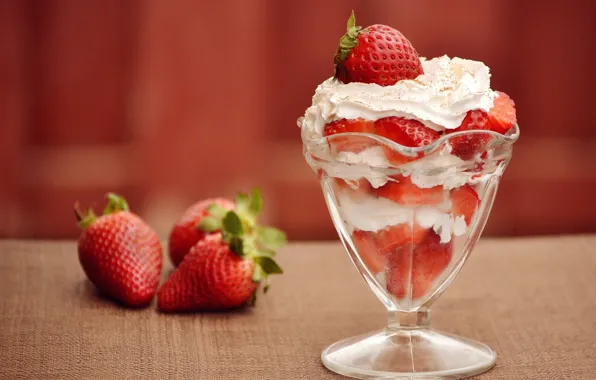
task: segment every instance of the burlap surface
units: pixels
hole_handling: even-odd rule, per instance
[[[78,263],[75,244],[71,242],[0,242],[0,379],[7,379],[318,379],[341,379],[322,367],[319,354],[325,346],[341,338],[383,327],[386,318],[385,311],[361,279],[338,243],[292,244],[279,254],[287,274],[275,279],[270,294],[260,298],[256,308],[242,312],[176,315],[159,314],[153,306],[143,310],[127,310],[99,297],[86,281]],[[497,367],[478,378],[483,380],[548,379],[596,379],[596,235],[560,238],[535,238],[481,241],[461,274],[433,308],[433,325],[437,328],[483,341],[498,351]]]

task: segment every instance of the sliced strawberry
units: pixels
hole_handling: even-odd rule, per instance
[[[425,238],[415,249],[415,257],[417,258],[417,262],[420,275],[425,274],[421,277],[435,279],[440,276],[450,263],[453,251],[452,240],[448,243],[441,243],[440,235],[432,231],[427,234]]]
[[[472,186],[466,184],[458,188],[452,189],[450,193],[450,197],[452,202],[452,206],[453,214],[457,216],[464,216],[466,223],[469,225],[479,205],[480,201],[478,195]]]
[[[425,126],[420,122],[416,120],[407,119],[396,117],[387,117],[379,119],[375,122],[375,126],[376,134],[391,140],[401,145],[408,147],[419,147],[428,145],[437,140],[440,136],[437,132]],[[382,147],[389,161],[394,164],[400,164],[412,161],[418,158],[419,155],[411,156],[404,155],[386,146]]]
[[[402,224],[390,226],[376,233],[376,244],[379,251],[389,253],[399,248],[409,245],[415,245],[421,242],[427,234],[428,230],[415,223],[413,226],[409,223],[402,223]]]
[[[323,133],[324,136],[329,136],[337,134],[351,132],[374,133],[374,122],[361,119],[341,119],[336,121],[331,122],[325,125]]]
[[[452,153],[464,160],[472,159],[476,153],[484,151],[487,144],[491,138],[488,134],[472,134],[452,138],[450,141],[452,148]],[[490,126],[487,113],[479,110],[475,110],[473,111],[469,111],[460,126],[451,132],[451,133],[463,131],[478,130],[489,130]]]
[[[374,122],[361,119],[342,119],[340,120],[334,121],[325,125],[323,132],[323,136],[330,136],[345,133],[368,133],[373,134],[375,130],[374,126]],[[358,153],[368,148],[376,145],[376,143],[371,139],[367,137],[353,136],[346,136],[342,137],[336,137],[330,140],[330,146],[334,148],[338,152],[349,152]]]
[[[493,107],[488,113],[478,110],[469,111],[460,126],[451,132],[467,131],[472,130],[491,130],[499,133],[504,134],[517,122],[516,115],[515,105],[512,99],[506,93],[498,92],[499,96],[495,99]],[[484,151],[491,138],[489,135],[477,134],[472,135],[456,137],[451,140],[452,152],[456,155],[465,160],[471,159],[477,153]]]
[[[442,203],[445,199],[445,194],[442,186],[437,186],[429,188],[420,188],[411,182],[410,177],[399,177],[398,182],[390,181],[376,191],[378,196],[389,199],[401,205],[410,206],[433,205]]]
[[[432,289],[433,282],[439,277],[448,266],[451,260],[452,254],[452,243],[441,244],[439,235],[433,232],[429,232],[424,239],[412,249],[408,245],[394,252],[388,257],[387,276],[387,290],[397,298],[405,298],[411,296],[412,299],[418,299],[428,294]]]
[[[408,223],[390,226],[382,230],[375,232],[362,231],[358,230],[353,232],[352,237],[360,256],[371,272],[375,274],[384,270],[387,264],[387,257],[397,251],[401,250],[405,247],[410,247],[419,243],[423,240],[429,231],[416,224],[413,226]]]
[[[493,108],[489,111],[488,118],[491,130],[499,133],[504,134],[517,122],[515,104],[513,100],[506,94],[502,92],[498,92],[499,96],[495,99]]]
[[[408,295],[411,281],[411,277],[414,265],[413,260],[413,247],[408,245],[391,253],[388,257],[388,262],[386,270],[386,286],[389,293],[399,299],[403,299]]]
[[[413,147],[417,146],[413,139],[407,132],[408,127],[416,128],[420,125],[424,126],[419,121],[395,117],[386,117],[377,120],[375,123],[375,129],[377,134],[407,147]]]
[[[445,270],[451,261],[453,250],[452,242],[441,244],[439,235],[433,232],[428,234],[426,239],[419,245],[415,248],[414,255],[414,261],[412,297],[416,299],[428,294],[432,287],[433,283]]]
[[[385,269],[387,259],[385,254],[378,249],[374,232],[355,230],[352,235],[352,238],[357,249],[360,257],[369,270],[375,275]]]

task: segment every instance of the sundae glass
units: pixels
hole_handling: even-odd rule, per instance
[[[519,136],[513,101],[505,94],[491,90],[489,69],[484,63],[445,56],[428,60],[419,57],[409,41],[395,29],[382,25],[374,25],[364,29],[356,26],[352,15],[336,56],[336,76],[320,84],[313,98],[313,103],[300,121],[305,158],[318,176],[331,217],[343,244],[358,271],[389,312],[388,325],[382,330],[336,342],[322,352],[322,361],[328,369],[344,375],[358,378],[393,379],[457,379],[475,375],[490,369],[496,361],[496,353],[485,344],[435,330],[430,327],[430,307],[459,273],[484,228],[502,175],[511,157],[512,146]]]

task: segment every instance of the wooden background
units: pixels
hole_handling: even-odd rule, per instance
[[[332,57],[350,11],[355,8],[359,24],[388,23],[408,36],[421,55],[430,57],[445,54],[485,61],[493,71],[493,88],[507,92],[516,100],[522,133],[486,230],[492,236],[596,231],[596,167],[595,66],[596,4],[591,0],[524,1],[512,0],[476,1],[358,1],[336,0],[267,1],[221,0],[216,1],[24,0],[0,0],[0,237],[65,238],[78,235],[71,211],[74,202],[103,204],[102,195],[110,189],[125,194],[137,212],[146,218],[164,237],[183,208],[201,197],[232,194],[238,189],[260,184],[267,198],[266,219],[285,228],[293,239],[318,239],[335,237],[316,179],[302,158],[297,119],[308,105],[316,85],[332,74]]]

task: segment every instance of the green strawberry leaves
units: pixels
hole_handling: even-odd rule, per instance
[[[347,23],[347,30],[348,32],[353,29],[356,28],[355,15],[353,9]]]
[[[89,208],[84,211],[81,210],[77,202],[74,207],[74,211],[77,222],[79,227],[84,230],[94,223],[97,218],[93,209]]]
[[[249,207],[250,202],[249,195],[245,193],[241,193],[237,194],[234,201],[235,201],[235,210],[239,212],[240,213],[246,213]]]
[[[243,226],[241,221],[238,215],[233,211],[228,211],[222,220],[222,226],[224,231],[234,236],[241,236],[244,232]]]
[[[207,216],[200,220],[197,226],[200,230],[207,232],[214,232],[222,229],[222,224],[224,217],[228,214],[229,210],[216,203],[213,203],[207,207],[208,216]]]
[[[252,280],[255,282],[260,282],[261,280],[265,275],[261,266],[257,265],[256,265],[253,273]]]
[[[208,210],[209,215],[213,216],[214,218],[221,219],[226,215],[229,210],[216,203],[213,203],[207,207],[207,212]]]
[[[283,274],[283,270],[275,260],[271,256],[267,255],[260,255],[253,258],[254,263],[255,261],[255,269],[253,273],[252,280],[255,282],[260,283],[264,282],[263,293],[267,293],[270,287],[269,275],[274,274]],[[256,301],[256,291],[251,302],[253,306]]]
[[[246,248],[244,243],[249,243],[244,235],[244,229],[242,221],[235,211],[227,211],[224,217],[219,222],[223,240],[228,243],[232,252],[236,253],[239,257],[244,258],[248,256],[247,252],[251,250]],[[211,216],[207,218],[211,218],[217,220],[215,217]]]
[[[340,40],[338,49],[334,58],[334,62],[336,66],[336,71],[338,65],[347,58],[352,48],[356,47],[358,43],[358,37],[361,32],[362,27],[356,25],[354,12],[352,11],[351,15],[347,23],[347,32],[342,36]]]
[[[244,242],[242,238],[238,237],[231,237],[229,243],[230,249],[240,257],[245,259],[246,255],[246,254],[244,246]]]
[[[114,193],[107,193],[106,197],[108,201],[105,208],[104,207],[103,215],[107,215],[123,211],[130,211],[129,206],[125,198],[121,196]],[[83,212],[80,208],[78,203],[75,203],[74,210],[76,219],[78,224],[81,229],[86,229],[96,221],[97,216],[92,208],[89,208]]]
[[[222,227],[222,223],[221,219],[215,218],[217,217],[207,216],[202,219],[198,224],[198,228],[206,232],[214,232],[220,230]]]
[[[264,248],[270,250],[275,250],[280,248],[287,243],[287,239],[286,234],[282,231],[276,228],[272,227],[258,227],[257,234],[259,241]]]
[[[244,193],[239,193],[235,198],[235,209],[231,211],[217,204],[212,204],[207,207],[208,216],[203,218],[196,227],[206,232],[214,232],[221,229],[224,234],[226,232],[234,236],[240,236],[245,232],[251,234],[256,225],[258,217],[262,211],[263,205],[263,200],[261,192],[258,188],[254,188],[250,194]]]
[[[129,207],[128,204],[124,198],[114,193],[108,193],[107,196],[108,202],[104,210],[103,214],[106,215],[114,213],[121,211],[129,211]]]
[[[263,206],[263,202],[262,195],[260,189],[256,188],[252,190],[251,194],[241,193],[236,196],[235,201],[236,206],[235,210],[242,219],[249,223],[255,224]]]
[[[260,189],[256,188],[252,190],[252,192],[250,198],[249,210],[251,214],[255,216],[255,218],[259,215],[262,210],[263,205],[263,201],[262,196]]]
[[[269,275],[270,274],[282,274],[283,272],[282,268],[279,265],[272,257],[266,256],[256,256],[255,260],[257,264],[265,274]]]

